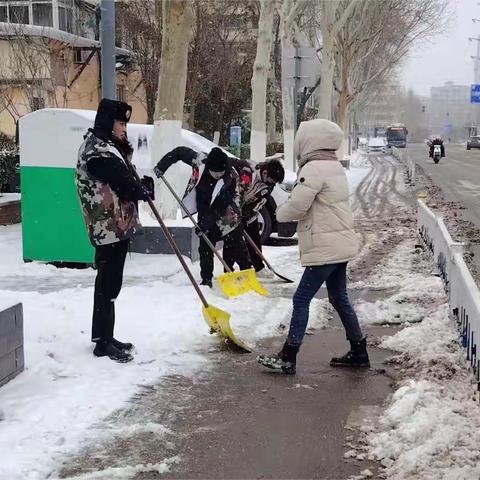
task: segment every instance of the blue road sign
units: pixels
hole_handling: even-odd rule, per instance
[[[480,103],[480,84],[475,84],[471,85],[471,94],[470,103]]]
[[[239,126],[232,126],[230,129],[230,145],[232,146],[236,146],[241,145],[241,127]]]

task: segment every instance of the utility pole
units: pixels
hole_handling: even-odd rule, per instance
[[[476,85],[480,84],[480,38],[473,37],[469,37],[469,41],[477,41],[477,46],[476,55],[471,57],[474,61],[474,84]],[[475,124],[477,131],[477,135],[480,123],[480,105],[476,103],[474,107]],[[480,19],[475,18],[471,20],[475,23],[480,22]]]
[[[115,40],[115,0],[101,0],[101,23],[101,69],[102,97],[114,100],[116,100],[116,69]]]

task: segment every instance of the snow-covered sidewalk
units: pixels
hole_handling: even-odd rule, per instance
[[[208,354],[218,348],[218,338],[210,335],[202,317],[200,304],[174,256],[133,254],[127,258],[123,288],[117,303],[116,333],[119,339],[134,342],[137,350],[134,362],[124,365],[93,357],[90,335],[95,270],[71,270],[35,263],[23,264],[21,252],[21,229],[17,226],[0,227],[0,303],[23,302],[24,308],[26,371],[0,389],[0,450],[5,453],[0,464],[0,480],[20,479],[37,480],[56,477],[61,459],[98,439],[100,429],[91,428],[116,411],[127,407],[132,397],[147,385],[162,386],[162,378],[178,375],[190,378],[214,368]],[[349,286],[357,293],[356,308],[363,326],[401,324],[406,327],[392,337],[375,339],[382,345],[399,351],[399,385],[382,417],[373,419],[365,428],[364,444],[357,447],[358,458],[380,459],[385,467],[385,477],[395,479],[469,479],[478,477],[478,409],[471,376],[456,338],[455,325],[448,319],[442,284],[425,254],[415,248],[414,208],[405,200],[411,195],[402,183],[402,174],[391,160],[372,166],[365,157],[357,157],[348,173],[359,231],[364,241],[363,251],[351,266],[355,281]],[[252,294],[227,301],[216,291],[205,290],[211,304],[231,312],[233,329],[241,339],[252,345],[268,337],[278,336],[281,325],[287,325],[290,317],[292,286],[266,281],[271,297]],[[288,247],[266,247],[266,254],[278,270],[297,280],[301,273],[296,246]],[[133,465],[104,472],[104,478],[130,478],[141,472],[167,472],[178,460],[174,455],[153,466]],[[326,300],[314,300],[311,318],[314,327],[326,326],[330,315]],[[136,431],[152,431],[161,439],[169,425],[150,424],[129,426]],[[131,431],[123,427],[113,434],[128,436]],[[198,277],[198,265],[193,265],[194,274]],[[369,291],[378,293],[372,300]]]
[[[164,375],[194,375],[198,368],[208,369],[208,362],[203,354],[218,345],[218,337],[209,335],[201,313],[201,305],[176,259],[170,255],[149,255],[133,254],[127,258],[123,289],[116,303],[116,334],[120,339],[132,341],[136,347],[135,361],[126,365],[119,365],[105,358],[100,359],[93,357],[90,339],[91,317],[95,273],[93,269],[78,270],[58,269],[50,265],[32,263],[24,264],[21,258],[21,227],[17,226],[0,227],[0,299],[3,304],[22,302],[24,307],[25,357],[26,367],[24,372],[0,389],[0,450],[7,453],[0,464],[0,478],[7,480],[14,478],[43,479],[53,471],[55,458],[73,450],[88,438],[89,427],[115,410],[124,407],[140,387],[157,381]],[[212,304],[232,314],[232,325],[237,335],[248,343],[254,344],[257,339],[273,335],[277,332],[278,322],[288,312],[291,301],[286,298],[261,297],[253,293],[239,299],[225,300],[218,291],[211,293],[208,288],[205,292]],[[281,255],[282,263],[289,266],[289,276],[299,272],[297,247],[280,248],[267,247],[267,252],[272,261]],[[198,265],[193,265],[193,269],[198,278]]]

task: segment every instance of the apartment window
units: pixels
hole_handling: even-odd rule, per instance
[[[8,15],[7,6],[5,5],[0,5],[0,22],[8,22]]]
[[[35,25],[53,27],[53,14],[52,5],[51,1],[47,2],[37,2],[33,3],[32,7],[33,17],[33,24]]]
[[[75,49],[74,52],[74,63],[79,64],[83,63],[83,51],[80,49]]]
[[[29,10],[28,5],[9,5],[9,21],[12,23],[25,24],[29,24]]]
[[[124,102],[125,100],[125,86],[121,85],[118,85],[116,91],[117,89],[117,100],[120,101]]]
[[[73,33],[73,1],[65,0],[59,0],[58,12],[59,18],[59,29],[68,32]]]

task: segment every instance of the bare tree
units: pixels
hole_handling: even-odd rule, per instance
[[[7,47],[7,53],[0,64],[0,110],[8,112],[15,122],[22,115],[46,106],[65,107],[68,103],[68,86],[73,67],[73,51],[67,42],[52,39],[45,36],[29,34],[24,25],[18,24],[10,24],[11,33]]]
[[[118,35],[121,39],[121,43],[128,47],[132,53],[132,61],[141,74],[140,82],[143,86],[143,90],[138,83],[130,92],[144,104],[147,112],[147,123],[153,123],[157,90],[158,86],[162,38],[162,0],[130,0],[126,2],[119,2],[117,6],[117,15]]]
[[[188,54],[194,18],[191,2],[187,0],[164,0],[162,15],[162,37],[161,60],[156,104],[154,118],[154,129],[152,141],[152,166],[156,164],[161,157],[171,149],[181,144],[181,131],[186,87]],[[157,205],[164,216],[176,216],[177,207],[171,197],[162,184],[158,184],[159,194],[156,198]],[[177,165],[169,171],[169,178],[176,189],[180,192],[188,174],[182,170],[182,165]]]
[[[320,0],[320,25],[322,41],[322,57],[321,80],[319,92],[319,99],[320,103],[317,116],[320,118],[332,119],[333,82],[335,73],[335,40],[338,32],[342,29],[356,7],[357,0]],[[382,2],[377,2],[378,6]]]
[[[257,50],[251,83],[252,87],[252,124],[250,140],[250,155],[253,160],[260,161],[264,159],[266,155],[266,103],[268,75],[270,71],[270,60],[273,38],[273,29],[275,6],[275,0],[260,0],[261,7],[258,27]]]
[[[338,54],[338,81],[334,84],[339,95],[338,104],[338,123],[346,130],[349,105],[378,80],[382,82],[391,75],[392,71],[405,57],[414,44],[442,31],[445,26],[447,3],[443,0],[385,0],[379,3],[372,0],[357,0],[353,9],[341,29],[337,31],[335,41]]]
[[[256,42],[254,29],[256,25],[259,13],[255,2],[242,0],[195,0],[194,4],[196,15],[194,26],[194,34],[190,49],[186,99],[186,107],[189,112],[189,127],[212,137],[215,131],[220,132],[220,142],[226,140],[229,126],[241,120],[244,115],[242,111],[250,106],[251,93],[250,84],[255,52]]]
[[[304,35],[300,30],[298,26],[298,19],[309,0],[278,0],[277,6],[280,17],[280,26],[282,50],[296,47],[306,43],[306,39]],[[290,168],[294,168],[293,148],[294,140],[294,105],[296,101],[296,93],[293,88],[289,85],[287,79],[282,77],[282,101],[283,123],[284,149],[284,156],[286,164]]]

